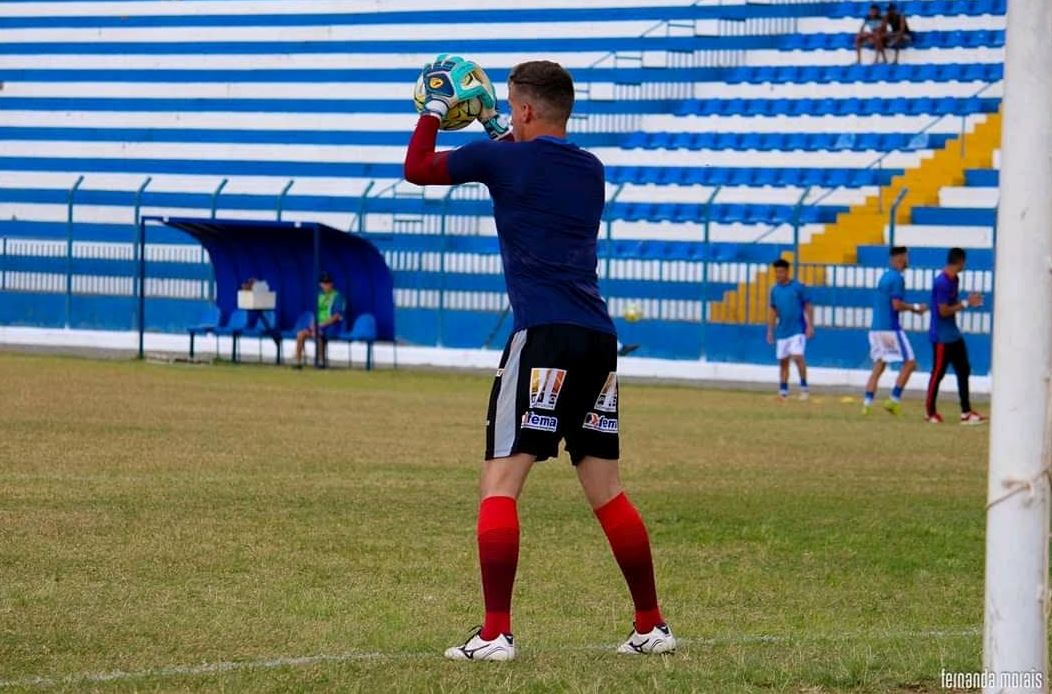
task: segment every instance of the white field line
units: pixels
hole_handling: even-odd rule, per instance
[[[305,667],[326,663],[337,663],[359,661],[387,661],[407,659],[440,659],[440,652],[400,652],[391,653],[360,651],[347,651],[343,653],[277,657],[251,660],[233,661],[159,667],[133,671],[118,670],[96,673],[78,673],[57,677],[35,676],[0,681],[0,688],[29,687],[49,687],[154,678],[186,677],[239,671]],[[949,639],[977,637],[982,632],[977,628],[953,630],[938,630],[907,632],[865,632],[811,636],[747,635],[679,640],[680,644],[693,646],[780,645],[838,642],[850,642],[866,640],[927,639]],[[615,644],[596,645],[534,651],[542,653],[614,651]]]

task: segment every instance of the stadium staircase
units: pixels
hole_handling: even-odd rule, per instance
[[[609,8],[594,3],[523,0],[513,9],[479,11],[460,1],[440,11],[420,0],[384,0],[375,11],[347,11],[341,2],[163,0],[62,2],[40,0],[0,5],[0,323],[127,329],[133,314],[131,247],[136,214],[274,218],[317,221],[368,235],[385,254],[396,275],[399,333],[411,343],[436,343],[436,310],[445,311],[445,345],[477,347],[491,332],[505,301],[489,198],[482,189],[419,189],[400,180],[403,149],[415,119],[406,94],[423,61],[451,47],[484,63],[500,90],[513,64],[537,56],[558,60],[571,70],[579,87],[572,137],[606,164],[608,204],[601,235],[600,275],[615,318],[630,306],[642,310],[643,321],[619,325],[652,356],[698,356],[699,333],[708,319],[744,322],[753,315],[727,299],[747,285],[761,292],[770,261],[792,250],[796,228],[803,260],[815,262],[820,324],[853,331],[867,322],[868,293],[885,261],[889,230],[872,201],[888,206],[901,186],[910,188],[896,219],[896,241],[910,246],[917,268],[936,267],[951,244],[967,247],[976,289],[990,286],[998,156],[980,156],[994,146],[1002,76],[1005,0],[910,0],[900,3],[918,37],[896,65],[855,65],[852,41],[868,2],[712,2],[609,0]],[[176,331],[195,321],[210,297],[210,273],[199,247],[175,232],[153,231],[150,239],[152,328]],[[458,146],[480,135],[475,130],[441,134],[440,147]],[[986,335],[989,314],[969,314],[964,330]],[[466,40],[446,26],[483,25]],[[919,268],[909,286],[922,287],[929,277]]]
[[[995,113],[988,116],[963,137],[951,139],[916,166],[895,177],[875,195],[868,196],[864,201],[837,215],[836,220],[799,247],[800,279],[810,285],[824,285],[832,271],[827,265],[857,264],[860,246],[883,244],[889,220],[888,201],[902,199],[894,212],[896,223],[907,223],[911,220],[913,209],[938,204],[941,190],[948,186],[958,186],[964,183],[969,169],[987,169],[991,167],[994,153],[1001,141],[1001,113]],[[745,323],[764,323],[767,318],[766,298],[774,281],[773,269],[767,268],[750,281],[741,283],[710,306],[710,319],[716,322]],[[782,252],[781,257],[793,262],[795,250]]]

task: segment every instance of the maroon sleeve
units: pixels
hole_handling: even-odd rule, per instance
[[[404,164],[404,176],[407,181],[419,185],[452,185],[447,163],[448,152],[436,153],[435,149],[439,120],[433,116],[423,115],[419,120],[409,143]]]

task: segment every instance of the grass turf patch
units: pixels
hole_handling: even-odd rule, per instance
[[[252,366],[190,367],[1,354],[0,418],[0,679],[22,689],[35,677],[64,688],[172,690],[436,690],[588,691],[662,688],[687,691],[810,690],[937,690],[939,672],[979,668],[986,447],[985,429],[924,425],[914,402],[900,420],[879,412],[867,418],[832,396],[779,404],[764,394],[629,384],[622,386],[623,477],[652,534],[663,610],[684,645],[675,657],[642,661],[615,657],[611,648],[628,632],[632,613],[627,591],[565,458],[538,466],[521,501],[522,546],[513,625],[522,658],[505,666],[445,663],[440,654],[482,618],[473,538],[477,478],[489,378],[461,373],[298,371]],[[320,655],[329,657],[290,662],[275,659]],[[119,671],[129,676],[82,678]]]

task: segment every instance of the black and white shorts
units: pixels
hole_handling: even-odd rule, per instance
[[[486,460],[505,457],[518,453],[534,454],[539,461],[558,456],[559,442],[565,439],[567,451],[575,465],[587,456],[617,460],[619,456],[619,437],[617,363],[617,341],[614,335],[572,325],[543,325],[516,332],[509,338],[494,382],[489,404],[486,434]]]

